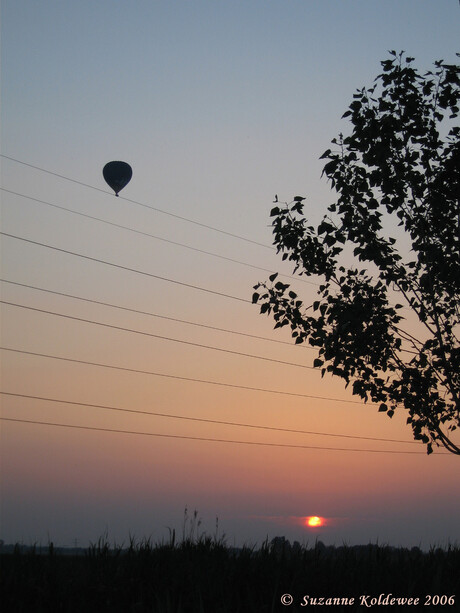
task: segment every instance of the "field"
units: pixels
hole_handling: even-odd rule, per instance
[[[36,547],[23,548],[18,545],[10,553],[1,553],[1,593],[2,611],[20,613],[63,612],[100,613],[104,612],[137,613],[228,613],[249,612],[254,613],[315,610],[350,611],[381,610],[402,611],[421,610],[458,611],[460,606],[460,548],[452,547],[424,552],[417,548],[409,550],[376,545],[327,547],[320,542],[310,549],[278,538],[257,548],[245,547],[241,549],[228,548],[223,539],[206,537],[186,538],[176,542],[173,531],[168,543],[152,544],[150,540],[133,542],[126,548],[110,546],[106,539],[101,539],[79,555],[66,553],[49,545],[44,552]],[[390,602],[392,598],[419,598],[418,604],[407,600]]]

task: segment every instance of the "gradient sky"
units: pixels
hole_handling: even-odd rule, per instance
[[[178,219],[184,217],[270,246],[269,212],[275,192],[285,201],[298,194],[307,195],[308,216],[316,222],[334,197],[321,175],[320,155],[346,123],[341,117],[357,88],[372,84],[389,49],[405,50],[427,71],[435,59],[456,60],[460,14],[457,0],[339,0],[125,1],[2,0],[2,83],[1,154],[95,187],[101,192],[2,157],[2,231],[74,252],[251,301],[252,286],[269,275],[262,269],[284,271],[273,250]],[[378,542],[409,546],[459,542],[460,472],[457,458],[438,454],[427,457],[422,446],[260,430],[120,412],[3,395],[2,417],[171,435],[323,447],[319,449],[270,447],[113,433],[2,421],[1,426],[1,467],[2,489],[0,539],[14,541],[85,545],[107,532],[110,540],[127,541],[128,535],[164,537],[168,526],[180,530],[185,506],[198,510],[204,529],[213,534],[216,515],[230,543],[257,542],[279,534],[311,544],[317,537],[329,544]],[[371,407],[329,399],[354,400],[340,382],[308,369],[236,355],[108,328],[2,304],[2,346],[186,378],[290,392],[292,396],[175,379],[1,351],[2,389],[11,393],[175,415],[330,433],[412,441],[403,413],[390,420]],[[288,342],[250,303],[138,274],[2,236],[2,279],[179,319]],[[311,366],[314,351],[93,304],[1,282],[2,300],[161,336]],[[133,166],[134,178],[118,199],[111,195],[100,174],[105,162],[122,158]],[[57,209],[24,195],[160,237],[148,237]],[[314,514],[328,518],[324,527],[307,530],[301,519]],[[313,285],[292,281],[307,303],[315,294]],[[387,450],[382,453],[333,450],[329,448]],[[123,198],[145,203],[162,211],[147,209]]]

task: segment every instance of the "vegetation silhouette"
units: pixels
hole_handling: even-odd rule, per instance
[[[362,400],[378,403],[380,411],[391,417],[399,406],[405,408],[415,439],[423,442],[431,454],[434,444],[460,456],[460,448],[451,435],[460,424],[460,349],[458,335],[460,320],[460,128],[453,123],[459,113],[460,66],[436,61],[433,70],[422,75],[413,66],[414,58],[391,51],[372,87],[358,90],[343,117],[351,121],[352,131],[349,136],[340,135],[320,158],[328,160],[323,171],[338,196],[317,227],[308,224],[304,197],[296,196],[292,202],[279,204],[277,196],[272,210],[274,243],[283,260],[293,261],[296,274],[320,277],[317,300],[307,307],[289,285],[276,279],[277,274],[254,286],[253,303],[260,303],[260,312],[273,316],[276,328],[289,326],[296,343],[308,342],[319,351],[314,367],[342,378]]]
[[[341,604],[334,603],[334,611],[360,611],[367,606],[360,602],[361,597],[371,600],[381,595],[407,599],[420,598],[419,606],[410,606],[411,610],[419,610],[426,604],[446,604],[454,611],[460,587],[460,549],[453,545],[443,549],[434,547],[424,553],[417,547],[405,549],[373,544],[358,546],[325,546],[320,540],[310,547],[278,537],[259,546],[228,547],[223,536],[211,536],[199,532],[200,521],[195,511],[194,515],[185,517],[182,538],[176,540],[175,531],[170,531],[169,541],[154,544],[149,537],[138,541],[132,536],[127,547],[110,545],[107,533],[85,550],[63,550],[49,543],[48,547],[0,546],[1,575],[0,584],[2,611],[15,613],[61,611],[69,613],[128,613],[198,613],[205,610],[220,613],[281,611],[292,596],[290,611],[304,611],[305,596],[312,606],[315,600],[337,598]]]

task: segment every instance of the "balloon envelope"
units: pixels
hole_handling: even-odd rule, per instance
[[[108,185],[113,189],[116,195],[128,184],[132,177],[132,169],[130,165],[122,161],[111,161],[104,166],[103,171],[103,176]]]

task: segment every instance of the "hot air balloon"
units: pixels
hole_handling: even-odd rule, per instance
[[[114,191],[116,196],[128,184],[132,177],[132,169],[130,165],[122,161],[111,161],[104,166],[103,171],[103,176],[106,182]]]

